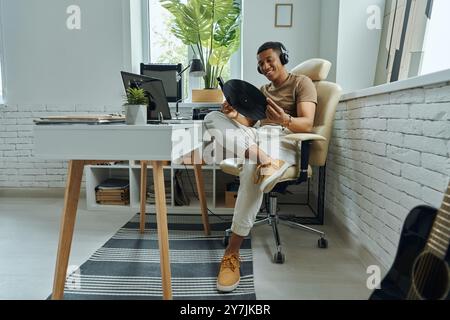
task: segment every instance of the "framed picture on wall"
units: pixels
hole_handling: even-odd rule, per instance
[[[287,4],[283,3],[285,4],[276,4],[275,7],[275,27],[292,27],[293,9],[293,4]]]

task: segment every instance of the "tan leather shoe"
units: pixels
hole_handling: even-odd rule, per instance
[[[286,163],[282,160],[274,160],[270,163],[266,164],[258,165],[255,173],[254,180],[255,184],[260,184],[260,190],[265,193],[270,192],[276,184],[280,178],[289,167],[290,165]]]
[[[230,255],[225,255],[222,259],[218,276],[217,281],[217,289],[222,292],[230,292],[234,290],[238,286],[240,279],[240,260],[238,254],[232,254]]]

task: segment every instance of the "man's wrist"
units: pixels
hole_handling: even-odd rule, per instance
[[[286,128],[288,128],[291,122],[291,116],[289,114],[285,114],[281,123],[282,126]]]

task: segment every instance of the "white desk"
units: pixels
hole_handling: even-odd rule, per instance
[[[84,165],[114,160],[141,160],[141,177],[145,176],[141,181],[141,231],[143,231],[145,220],[145,183],[147,162],[150,161],[153,166],[153,176],[155,188],[158,237],[160,253],[163,294],[164,299],[172,299],[167,218],[167,214],[162,161],[171,160],[184,154],[198,149],[202,143],[202,130],[201,121],[186,121],[185,123],[175,124],[149,125],[135,126],[118,124],[100,125],[84,125],[80,124],[66,125],[38,125],[34,126],[35,140],[35,157],[50,159],[69,160],[68,172],[58,249],[53,288],[52,299],[62,299],[75,222]],[[194,164],[196,182],[201,204],[202,217],[205,233],[209,235],[209,227],[201,166],[201,160]]]

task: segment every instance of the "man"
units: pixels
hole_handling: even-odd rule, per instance
[[[216,136],[216,141],[224,147],[237,145],[236,157],[243,159],[249,159],[254,161],[244,161],[240,175],[240,185],[234,211],[231,237],[222,260],[217,281],[217,290],[224,292],[231,292],[238,286],[240,279],[240,270],[239,249],[245,237],[249,234],[261,205],[263,198],[263,193],[269,192],[288,168],[296,163],[296,152],[294,144],[282,139],[284,135],[312,131],[317,101],[317,93],[313,83],[307,76],[297,76],[289,73],[284,66],[288,63],[288,56],[284,45],[278,42],[266,42],[257,51],[258,71],[271,82],[260,89],[267,98],[266,118],[258,123],[240,114],[230,105],[225,101],[222,106],[221,112],[211,112],[205,118],[205,126],[212,136]],[[278,148],[270,148],[268,142],[274,136],[278,142]],[[237,134],[225,134],[233,129]],[[217,136],[221,136],[226,141],[221,141]]]

